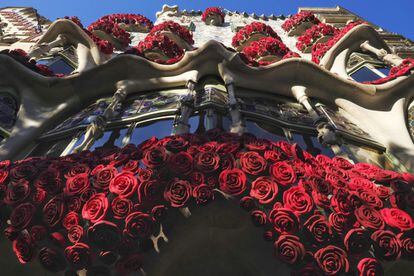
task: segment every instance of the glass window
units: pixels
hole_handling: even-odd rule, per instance
[[[72,66],[71,67],[67,61],[66,61],[61,57],[55,57],[53,58],[41,59],[36,62],[40,64],[46,65],[55,73],[65,74],[66,75],[71,73],[74,69]]]
[[[29,156],[45,156],[56,157],[60,156],[72,140],[72,137],[68,137],[61,140],[55,141],[47,141],[39,143],[36,147],[30,154]]]
[[[169,120],[160,120],[155,122],[151,122],[147,124],[143,125],[138,125],[133,132],[131,136],[130,143],[137,145],[150,138],[154,136],[158,138],[162,138],[171,135],[172,131],[173,124],[173,120],[171,119],[167,119]]]
[[[390,71],[390,67],[376,67],[376,69],[386,76],[388,76]]]
[[[122,147],[122,141],[126,134],[128,130],[127,128],[122,128],[124,129],[117,129],[105,131],[102,137],[95,141],[95,142],[90,149],[92,151],[97,148],[104,147],[114,147],[112,146]]]
[[[315,156],[319,154],[322,154],[332,158],[332,157],[336,156],[330,147],[325,147],[318,141],[317,137],[309,134],[306,134],[292,133],[293,142],[298,144],[302,149],[307,151],[313,155]]]
[[[256,137],[266,139],[273,141],[286,140],[286,138],[283,133],[283,130],[277,127],[263,123],[258,123],[248,120],[246,123],[247,132],[254,134]]]
[[[359,82],[367,82],[376,80],[381,78],[383,76],[381,76],[377,74],[366,66],[364,66],[362,67],[350,75],[355,80]]]
[[[10,130],[14,126],[18,109],[18,105],[14,97],[7,93],[0,93],[0,127]]]

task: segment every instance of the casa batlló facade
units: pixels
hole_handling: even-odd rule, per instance
[[[285,16],[247,14],[214,7],[201,11],[185,11],[176,6],[163,5],[154,22],[139,14],[113,14],[104,16],[87,27],[74,15],[52,22],[41,16],[32,7],[7,7],[0,10],[0,209],[2,230],[0,268],[5,275],[414,275],[414,174],[414,43],[400,35],[388,32],[343,8],[299,8],[297,14]]]

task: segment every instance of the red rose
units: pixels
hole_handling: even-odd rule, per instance
[[[77,243],[77,244],[70,246],[68,246],[65,250],[65,254],[66,258],[71,266],[77,270],[81,270],[87,268],[88,268],[91,263],[91,255],[89,246],[86,244],[81,243]]]
[[[14,208],[10,216],[10,223],[13,228],[17,230],[22,230],[26,228],[31,222],[36,209],[31,203],[24,203]]]
[[[33,202],[36,206],[37,205],[43,204],[46,199],[47,194],[46,193],[44,190],[37,188],[36,188],[32,196]]]
[[[280,151],[276,150],[267,150],[264,152],[264,156],[265,160],[267,160],[273,163],[280,161],[283,159],[283,155]]]
[[[57,251],[51,248],[45,247],[44,247],[39,251],[38,255],[38,258],[41,265],[46,269],[52,272],[58,272],[63,270],[66,266],[66,262],[62,255]]]
[[[137,178],[131,173],[127,172],[123,172],[119,173],[114,177],[110,183],[109,188],[110,192],[118,195],[121,197],[128,198],[132,197],[135,192],[137,188],[138,184]]]
[[[94,175],[93,187],[94,187],[100,190],[104,191],[108,190],[110,183],[115,176],[118,172],[116,168],[112,166],[108,166],[104,167],[103,166],[99,169],[98,169]]]
[[[267,217],[266,213],[260,210],[255,210],[251,212],[251,217],[254,225],[259,227],[260,226],[264,226],[267,222]]]
[[[93,245],[100,249],[105,250],[111,250],[115,249],[118,245],[120,241],[120,232],[117,225],[111,222],[107,221],[100,221],[89,227],[87,234],[88,236],[88,241]]]
[[[319,193],[316,191],[312,191],[312,197],[314,201],[315,205],[326,210],[330,209],[331,205],[331,201],[329,196],[324,194]]]
[[[371,241],[369,237],[369,233],[366,229],[358,228],[354,228],[356,229],[351,229],[345,236],[344,240],[344,244],[347,251],[351,254],[360,254],[367,251],[371,245]]]
[[[251,175],[258,175],[262,174],[265,170],[267,166],[267,163],[265,159],[256,152],[247,152],[242,154],[240,158],[240,164],[243,171]]]
[[[70,229],[72,226],[80,224],[79,223],[79,217],[77,213],[72,211],[68,213],[67,213],[62,222],[63,227],[66,229]]]
[[[252,197],[248,196],[245,196],[240,199],[240,205],[243,209],[247,211],[251,211],[256,205],[255,206],[255,201]]]
[[[45,227],[40,225],[36,225],[32,227],[31,226],[30,233],[33,242],[39,242],[45,239],[47,231]]]
[[[398,233],[398,238],[400,242],[401,246],[401,257],[404,259],[410,260],[414,260],[414,229],[412,229],[399,234]]]
[[[380,276],[384,275],[384,271],[381,264],[377,259],[371,258],[364,258],[359,261],[357,267],[359,274],[359,276]]]
[[[287,233],[295,233],[299,228],[299,219],[295,213],[289,209],[285,208],[275,208],[270,212],[269,217],[269,222],[271,222],[276,232],[280,234]]]
[[[309,239],[314,241],[315,244],[318,244],[325,243],[331,239],[332,232],[331,228],[329,224],[326,220],[324,216],[316,214],[315,214],[308,218],[304,224],[305,233],[306,233]]]
[[[66,178],[71,178],[77,175],[78,174],[88,174],[90,171],[90,169],[88,165],[86,164],[77,164],[71,168],[70,169],[65,175]]]
[[[113,214],[115,219],[124,219],[131,211],[133,207],[132,201],[130,199],[118,197],[116,197],[112,200],[111,205]]]
[[[281,235],[275,243],[274,245],[275,251],[276,256],[282,261],[289,264],[294,264],[300,261],[304,258],[305,254],[305,250],[304,246],[300,241],[299,237],[292,235]]]
[[[200,185],[204,183],[205,183],[205,178],[203,173],[197,171],[193,171],[190,176],[190,183],[193,187],[196,186]]]
[[[221,190],[226,193],[230,195],[234,195],[234,196],[242,194],[245,191],[246,187],[246,176],[242,170],[238,169],[233,169],[229,170],[224,170],[220,173],[219,180],[219,185]]]
[[[352,213],[354,210],[354,208],[349,199],[349,193],[343,189],[339,189],[335,190],[332,197],[331,198],[331,205],[334,211],[343,213],[347,215]]]
[[[348,272],[349,268],[349,261],[348,263],[346,252],[340,248],[332,245],[329,245],[325,247],[318,250],[314,255],[316,261],[321,269],[324,271],[326,275],[336,275],[340,274],[344,272]]]
[[[144,153],[144,155],[142,160],[143,164],[149,168],[155,168],[160,166],[164,164],[168,157],[164,147],[157,146],[146,150]]]
[[[339,234],[341,235],[345,233],[352,225],[354,223],[354,219],[351,217],[342,213],[338,213],[332,212],[329,216],[328,220],[333,229]]]
[[[172,207],[176,207],[177,208],[182,207],[186,204],[192,193],[191,190],[191,186],[188,181],[178,179],[174,179],[174,180],[170,182],[164,191],[164,198],[170,203]]]
[[[162,145],[169,151],[175,153],[179,152],[184,151],[187,149],[189,143],[183,137],[176,135],[177,136],[172,136],[166,137],[159,141],[158,145]]]
[[[137,160],[129,160],[124,166],[122,169],[122,171],[126,171],[135,174],[139,171],[139,161]]]
[[[401,245],[399,240],[395,234],[391,231],[385,230],[376,230],[371,236],[372,242],[373,240],[374,253],[376,257],[382,260],[391,261],[398,260],[401,254]]]
[[[154,173],[153,170],[149,169],[140,169],[138,172],[138,178],[140,182],[147,181],[145,180],[150,180],[152,177]]]
[[[35,186],[45,191],[49,194],[52,195],[56,195],[60,193],[61,193],[63,186],[62,180],[61,180],[59,171],[58,171],[54,169],[47,169],[41,173],[35,182]]]
[[[234,154],[238,151],[240,147],[240,143],[236,142],[228,142],[220,144],[217,148],[216,151],[219,155],[223,155]]]
[[[0,170],[0,185],[1,185],[5,184],[9,174],[9,172],[5,170]]]
[[[19,164],[11,169],[10,172],[10,176],[14,182],[15,181],[22,179],[25,179],[29,181],[33,179],[36,175],[38,171],[36,167],[30,164]]]
[[[325,176],[325,180],[329,182],[333,187],[338,188],[343,188],[347,186],[347,183],[344,178],[340,177],[340,176],[333,174],[326,174]]]
[[[159,199],[162,193],[163,184],[164,183],[159,180],[147,180],[149,181],[144,181],[139,184],[138,189],[138,202],[140,203],[147,202],[151,202],[155,201]]]
[[[290,209],[296,213],[300,215],[306,214],[307,213],[311,211],[313,207],[313,202],[311,198],[305,191],[305,190],[299,187],[292,187],[283,193],[283,202],[286,208]]]
[[[76,174],[76,175],[67,179],[66,184],[64,191],[68,196],[80,195],[88,189],[90,185],[89,182],[88,174],[84,173],[79,173],[81,174]]]
[[[48,226],[53,227],[57,225],[62,219],[65,212],[65,206],[63,201],[61,197],[57,196],[53,198],[47,203],[46,203],[43,209],[43,217],[44,221]]]
[[[408,214],[402,210],[395,208],[383,208],[385,209],[381,209],[381,214],[387,224],[392,227],[397,228],[401,231],[409,230],[413,228],[414,224],[412,219],[409,214]]]
[[[374,189],[376,193],[380,199],[385,200],[389,198],[391,194],[391,192],[389,188],[381,185],[380,186],[376,186]]]
[[[84,234],[84,230],[82,226],[78,225],[74,225],[68,229],[68,235],[67,233],[68,239],[71,243],[77,243],[83,238]]]
[[[31,261],[34,255],[34,246],[31,240],[31,239],[30,235],[25,234],[21,234],[17,239],[13,241],[12,247],[15,254],[18,260],[21,264],[25,264]]]
[[[163,220],[166,214],[167,209],[166,206],[162,205],[157,205],[153,207],[151,211],[151,215],[153,216],[154,220],[159,221]]]
[[[357,191],[358,196],[365,204],[374,208],[381,208],[383,207],[383,203],[381,199],[377,196],[374,190],[366,190],[363,188],[358,188]]]
[[[283,161],[273,164],[270,168],[270,175],[273,176],[276,180],[278,184],[285,186],[291,185],[295,183],[296,179],[296,175],[295,171],[291,165],[290,166],[288,162]]]
[[[132,238],[136,238],[145,239],[149,237],[152,233],[154,225],[153,226],[154,222],[150,215],[142,212],[137,211],[130,214],[126,217],[125,222],[125,226],[124,233],[128,236]]]
[[[385,225],[384,220],[380,212],[367,206],[364,205],[355,210],[355,215],[357,220],[362,226],[375,230],[379,229],[383,229]]]
[[[351,179],[348,185],[348,188],[351,190],[356,190],[360,188],[364,189],[365,190],[373,190],[375,186],[373,182],[372,182],[367,179],[360,177],[355,177]]]
[[[92,195],[89,200],[85,203],[82,209],[82,217],[87,220],[89,220],[93,223],[97,222],[103,219],[105,216],[107,212],[108,208],[108,200],[105,194],[103,193],[98,193],[93,195]]]
[[[185,152],[179,152],[175,154],[174,154],[169,158],[168,162],[170,169],[174,174],[179,175],[187,175],[191,173],[193,169],[193,159],[191,155],[189,153]]]
[[[7,190],[6,197],[5,195],[4,202],[7,204],[17,204],[21,203],[27,199],[27,198],[30,194],[31,190],[29,186],[29,182],[23,179],[21,180],[20,180],[16,183],[12,183],[10,187]]]
[[[79,212],[81,210],[82,206],[82,202],[80,198],[75,196],[76,197],[71,197],[67,200],[67,204],[69,211]]]
[[[210,152],[200,152],[196,155],[194,160],[195,164],[195,167],[199,170],[204,173],[211,173],[215,171],[219,168],[220,162],[220,157],[217,153],[209,151]]]
[[[214,200],[214,194],[213,190],[210,186],[203,184],[196,186],[193,190],[193,196],[196,200],[197,204],[205,204],[213,200]]]
[[[277,185],[272,178],[264,176],[262,176],[253,181],[250,192],[250,196],[257,199],[258,200],[260,204],[270,204],[275,198],[278,192],[278,187]]]

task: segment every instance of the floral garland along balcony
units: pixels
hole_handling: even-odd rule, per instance
[[[123,49],[127,47],[131,42],[130,34],[126,31],[120,27],[120,25],[112,21],[101,19],[91,24],[88,28],[90,32],[101,39],[109,41],[116,49]]]
[[[149,34],[150,35],[155,36],[160,34],[168,36],[172,40],[181,48],[188,50],[192,49],[192,45],[194,44],[193,35],[188,29],[173,21],[166,21],[154,26]]]
[[[260,40],[261,38],[268,37],[272,37],[281,40],[277,34],[270,26],[260,22],[254,22],[245,26],[236,33],[232,40],[232,45],[237,51],[241,51],[248,46],[254,41]]]
[[[250,213],[254,225],[263,229],[263,236],[273,247],[276,257],[290,267],[294,275],[337,275],[343,273],[363,275],[383,275],[382,263],[403,259],[412,260],[414,238],[413,219],[404,196],[413,194],[414,176],[381,169],[366,163],[353,164],[340,157],[331,158],[321,155],[314,157],[295,144],[291,145],[284,141],[274,142],[245,134],[241,136],[213,130],[203,135],[189,134],[178,136],[170,136],[160,140],[154,137],[137,146],[129,145],[123,148],[99,149],[57,158],[46,157],[30,158],[12,163],[8,161],[0,162],[1,207],[7,216],[9,223],[5,232],[19,261],[24,264],[37,259],[45,268],[54,272],[65,270],[93,270],[98,262],[105,272],[115,270],[119,273],[141,270],[146,271],[142,256],[146,247],[141,245],[153,242],[155,251],[160,250],[155,235],[162,230],[162,222],[167,212],[180,211],[188,216],[191,208],[214,203],[215,198],[222,196],[227,199],[236,199],[244,209]]]
[[[356,26],[357,26],[364,23],[363,21],[355,21],[357,22],[352,22],[348,24],[334,35],[331,39],[324,43],[317,43],[312,46],[312,61],[318,64],[319,64],[324,55],[344,36],[351,30]]]
[[[307,11],[303,11],[301,12],[296,14],[292,16],[285,20],[286,21],[282,24],[282,28],[287,32],[289,36],[298,35],[300,35],[309,28],[313,27],[312,26],[320,23],[319,19],[312,13]]]
[[[177,62],[182,59],[184,53],[183,49],[179,47],[176,43],[167,36],[162,34],[154,35],[148,34],[145,40],[140,42],[135,48],[137,52],[134,54],[140,55],[148,59],[157,63],[164,64],[172,64]]]
[[[151,20],[150,20],[144,16],[139,14],[110,14],[112,15],[107,15],[102,17],[101,19],[105,21],[109,21],[119,25],[119,27],[129,32],[148,32],[153,28],[153,24]]]
[[[414,59],[410,58],[406,58],[408,59],[404,59],[400,65],[392,67],[387,77],[381,78],[377,80],[365,82],[363,83],[368,84],[374,84],[378,85],[379,84],[383,84],[387,82],[395,79],[401,76],[406,76],[411,74],[414,69]]]
[[[243,58],[249,65],[254,66],[263,66],[271,64],[278,61],[282,59],[293,57],[301,57],[296,53],[291,52],[289,48],[279,39],[271,37],[265,37],[261,39],[253,42],[248,46],[243,49],[241,53]]]
[[[202,21],[206,23],[207,25],[222,26],[224,22],[225,16],[225,15],[221,9],[217,7],[209,7],[203,12],[202,17]]]
[[[319,23],[318,25],[314,25],[310,28],[305,31],[299,38],[298,36],[298,41],[296,44],[297,49],[298,49],[304,53],[310,53],[312,49],[312,46],[317,43],[322,43],[326,42],[339,31],[338,29],[330,25],[325,24],[323,23]]]

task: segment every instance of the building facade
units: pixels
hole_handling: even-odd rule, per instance
[[[10,7],[0,9],[0,169],[2,223],[3,228],[1,268],[10,276],[22,273],[80,275],[268,275],[383,275],[412,275],[414,252],[414,85],[414,42],[400,35],[389,32],[343,8],[300,8],[294,16],[259,15],[217,8],[195,11],[182,10],[177,6],[164,5],[153,22],[140,14],[114,14],[102,17],[86,28],[77,17],[67,17],[51,22],[38,14],[34,8]]]

